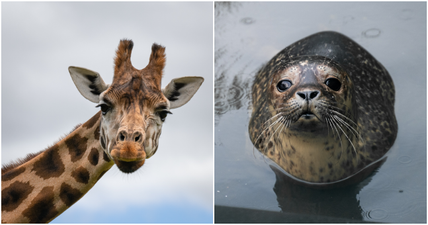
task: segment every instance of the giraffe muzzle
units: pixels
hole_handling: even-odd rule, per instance
[[[140,167],[144,165],[145,161],[146,160],[137,161],[127,162],[114,159],[115,164],[116,164],[119,169],[120,170],[124,173],[132,173],[139,169]]]
[[[142,141],[134,142],[136,141],[118,141],[110,153],[115,163],[122,172],[126,173],[130,173],[134,172],[138,169],[144,164],[146,157],[146,153],[143,146]]]

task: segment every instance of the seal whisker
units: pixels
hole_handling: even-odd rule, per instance
[[[329,131],[331,127],[332,130],[332,134],[333,138],[335,135],[333,127],[328,119],[328,117],[325,118],[325,122],[327,125],[327,137],[329,137]]]
[[[340,140],[341,140],[340,135],[336,127],[335,128],[335,124],[332,122],[331,118],[326,118],[326,122],[327,120],[328,122],[332,128],[333,130],[333,134],[335,137],[337,134],[337,138]],[[336,135],[335,135],[334,131],[336,131]]]
[[[342,154],[343,152],[343,144],[341,136],[337,128],[338,125],[335,123],[333,119],[329,117],[328,119],[334,129],[336,130],[337,136],[340,142],[341,150],[342,148]]]
[[[275,130],[272,134],[268,140],[271,140],[273,137],[274,139],[274,137],[276,133],[279,128],[284,126],[282,121],[286,120],[284,119],[286,118],[282,117],[281,118],[280,117],[278,121],[277,119],[279,125],[275,128],[274,128]],[[266,146],[264,150],[263,148],[263,152],[267,152]]]
[[[278,113],[274,116],[270,118],[263,123],[263,126],[271,120],[272,120],[278,116],[282,116],[280,115],[284,114],[284,112],[280,112]]]
[[[362,141],[364,141],[363,140],[359,132],[347,122],[343,119],[345,119],[354,125],[358,127],[358,125],[351,119],[339,112],[335,110],[329,109],[326,110],[330,113],[332,113],[336,114],[331,116],[333,117],[341,123],[345,125],[348,129],[352,131],[352,133],[356,136]],[[320,105],[326,106],[325,102],[324,104],[322,104]],[[331,107],[336,108],[338,107],[331,106]]]
[[[343,124],[356,136],[363,142],[364,142],[358,131],[345,121],[343,120],[339,117],[335,115],[333,115],[334,118]]]
[[[298,104],[286,104],[288,105],[277,109],[277,111],[280,110],[284,110],[290,113],[287,114],[291,114],[300,109],[300,107],[298,107]],[[288,110],[291,109],[291,111]],[[296,107],[293,107],[294,106]]]
[[[352,123],[353,125],[358,126],[354,121],[341,113],[334,110],[330,110],[330,112],[334,113],[339,116],[340,116],[345,119],[346,119]]]
[[[334,109],[336,111],[343,111],[343,109],[341,109],[336,106],[332,105],[328,103],[323,100],[321,100],[320,99],[319,104],[327,108],[327,110],[332,110]]]
[[[292,120],[289,120],[289,118],[286,122],[286,128],[289,128],[291,126]]]
[[[273,126],[280,121],[283,117],[278,118],[275,122],[274,122],[264,129],[259,135],[255,141],[253,146],[253,154],[255,157],[254,152],[255,146],[258,142],[259,140],[262,136],[269,128]],[[269,119],[262,125],[264,125],[270,120],[271,120],[276,117],[282,114],[278,114]],[[263,151],[260,152],[265,153],[266,153],[265,149],[267,148],[265,147],[262,149],[258,149]]]
[[[337,125],[338,128],[340,129],[347,139],[352,146],[355,153],[357,156],[357,152],[355,147],[353,143],[350,139],[346,133],[342,128],[340,125],[339,121],[336,121],[334,117],[333,120]]]
[[[273,134],[272,134],[270,139],[274,136],[280,127],[284,127],[284,125],[283,121],[285,121],[285,119],[286,118],[282,117],[277,128],[275,130]]]
[[[257,138],[254,143],[257,144],[257,143],[262,135],[271,127],[273,126],[280,121],[283,117],[278,118],[275,122],[274,122],[267,127],[261,132]],[[278,113],[277,115],[279,115]]]

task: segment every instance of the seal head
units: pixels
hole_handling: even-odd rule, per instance
[[[395,92],[392,80],[385,68],[360,46],[347,37],[335,32],[323,32],[312,35],[293,44],[281,51],[258,72],[253,85],[252,94],[253,111],[249,126],[250,138],[257,149],[294,177],[308,182],[323,183],[335,182],[352,176],[383,156],[393,144],[397,134],[397,125],[394,113],[394,98]]]

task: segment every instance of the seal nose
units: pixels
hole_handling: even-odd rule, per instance
[[[319,95],[319,91],[300,91],[302,92],[297,92],[297,95],[303,99],[306,100],[311,100],[315,98]]]
[[[118,142],[129,141],[138,143],[142,143],[143,141],[142,133],[140,131],[136,131],[130,134],[129,134],[125,131],[120,131],[118,135],[117,136],[117,140]]]

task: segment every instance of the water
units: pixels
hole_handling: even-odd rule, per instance
[[[241,2],[237,3],[215,3],[215,185],[216,221],[245,222],[410,222],[426,223],[426,43],[426,3],[311,3],[307,2],[301,3],[250,3]],[[394,145],[388,153],[386,161],[375,173],[358,184],[346,188],[330,190],[321,190],[298,186],[291,183],[265,158],[253,147],[248,134],[248,125],[251,109],[250,99],[252,79],[259,68],[278,52],[295,41],[317,32],[327,30],[333,30],[344,34],[361,45],[383,64],[393,78],[396,90],[395,112],[399,128],[398,135]]]

